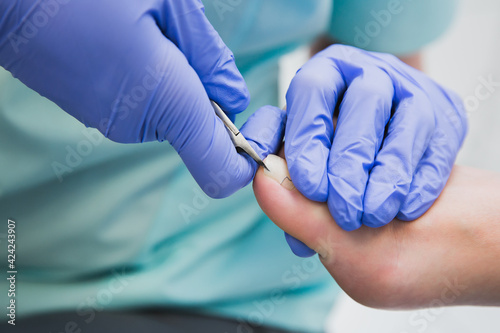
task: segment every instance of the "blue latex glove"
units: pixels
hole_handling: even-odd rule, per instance
[[[299,240],[285,232],[285,238],[288,244],[292,251],[296,256],[305,258],[310,257],[316,254],[317,253]]]
[[[288,115],[285,138],[285,153],[293,184],[309,199],[327,203],[334,219],[344,230],[354,230],[361,226],[378,227],[385,225],[396,217],[402,220],[414,220],[427,211],[444,188],[467,130],[467,121],[464,107],[458,96],[442,87],[421,72],[410,67],[391,55],[369,52],[342,45],[334,45],[317,54],[298,71],[287,92],[287,105]],[[338,111],[336,130],[334,124],[334,114]]]
[[[215,114],[209,102],[209,98],[217,102],[230,116],[242,111],[249,105],[249,95],[246,85],[235,64],[233,55],[206,18],[201,0],[90,0],[80,1],[58,0],[0,1],[0,64],[28,86],[54,102],[85,125],[99,129],[105,136],[114,141],[124,143],[168,140],[178,152],[194,177],[207,194],[213,197],[227,196],[250,182],[258,166],[252,161],[236,153],[225,128]],[[260,142],[260,147],[268,147],[270,142]]]

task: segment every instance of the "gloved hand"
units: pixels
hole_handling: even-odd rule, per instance
[[[444,188],[467,130],[467,122],[464,107],[458,96],[442,87],[421,72],[406,65],[392,55],[364,51],[348,46],[334,45],[317,54],[300,69],[292,81],[287,94],[287,104],[288,116],[285,137],[285,154],[292,180],[299,191],[311,200],[328,203],[329,209],[336,222],[345,230],[354,230],[361,226],[378,227],[385,225],[396,217],[406,221],[416,219],[428,210]],[[295,242],[288,239],[295,253],[312,254]],[[334,116],[338,113],[336,127]]]
[[[208,99],[216,101],[230,116],[243,111],[249,104],[249,94],[244,81],[235,64],[233,55],[206,18],[201,0],[93,0],[78,1],[58,0],[0,1],[0,64],[28,86],[54,102],[85,125],[99,129],[105,136],[114,141],[124,143],[168,140],[178,152],[194,177],[207,194],[217,198],[227,196],[251,181],[257,166],[253,161],[237,154],[222,123],[216,116]],[[224,186],[214,190],[214,177],[225,178]],[[268,147],[270,142],[260,142],[260,147]]]

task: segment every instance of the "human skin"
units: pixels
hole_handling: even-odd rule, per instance
[[[455,166],[444,191],[427,213],[414,222],[393,221],[384,227],[374,229],[364,226],[352,232],[343,231],[333,220],[326,204],[308,200],[297,189],[289,190],[270,177],[260,168],[255,176],[253,186],[257,200],[262,209],[277,226],[303,242],[318,253],[321,261],[331,275],[343,290],[359,303],[375,308],[400,309],[449,305],[500,305],[500,174],[462,166]]]

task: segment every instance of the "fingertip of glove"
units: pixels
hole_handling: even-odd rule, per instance
[[[409,214],[405,212],[399,211],[396,217],[399,220],[404,221],[406,222],[415,220],[415,219],[413,214]]]
[[[366,200],[369,198],[365,196],[364,206],[364,210],[361,222],[362,224],[372,228],[377,228],[385,225],[392,221],[396,216],[401,206],[401,200],[397,198],[391,197],[390,196],[382,202]]]
[[[248,108],[250,101],[250,94],[246,85],[241,77],[242,83],[228,81],[219,83],[217,88],[212,91],[208,88],[207,91],[211,99],[215,101],[227,114],[236,114],[240,113],[244,111]]]
[[[330,214],[331,212],[332,216],[339,227],[346,231],[352,231],[357,229],[361,227],[361,213],[359,214],[353,214],[355,215],[359,215],[359,218],[353,217],[349,217],[349,215],[353,215],[346,212],[341,212],[337,209],[336,209],[329,204]]]
[[[201,187],[204,193],[209,197],[213,199],[223,199],[228,197],[235,193],[239,188],[232,187],[234,186],[224,188],[220,188],[214,183],[209,183]]]
[[[312,256],[316,254],[317,253],[302,242],[285,232],[285,238],[292,252],[297,256],[303,258],[307,258]]]
[[[352,231],[356,230],[360,228],[362,224],[356,221],[341,221],[339,222],[334,218],[337,223],[339,227],[345,231]]]
[[[420,206],[416,209],[412,209],[405,207],[399,211],[396,217],[398,219],[404,221],[413,221],[419,218],[424,214],[426,213],[428,209],[432,206],[432,203],[421,206]]]
[[[405,221],[412,221],[417,219],[421,217],[433,204],[437,198],[439,193],[434,195],[429,192],[421,191],[413,191],[407,196],[405,201],[401,207],[396,217],[400,220]]]
[[[296,187],[304,196],[310,200],[318,202],[326,202],[328,197],[327,188],[328,187],[326,183],[323,183],[323,180],[313,180],[319,178],[311,174],[313,171],[310,165],[305,165],[299,162],[291,163],[289,161],[288,166],[292,181],[293,181]]]
[[[395,215],[391,217],[387,217],[387,215],[381,214],[372,214],[364,212],[362,220],[362,224],[372,228],[376,228],[381,227],[389,223],[394,218],[396,214]]]
[[[353,193],[349,196],[345,196],[349,191],[349,189],[341,186],[339,190],[330,184],[327,202],[330,213],[336,222],[343,230],[348,231],[356,230],[362,226],[361,221],[363,216],[362,205],[362,201],[357,204],[349,200],[353,198]]]
[[[322,191],[319,187],[320,186],[315,186],[316,190],[312,189],[312,187],[310,186],[305,186],[299,182],[297,183],[300,185],[296,185],[297,189],[308,199],[312,201],[319,202],[326,202],[328,196],[326,192]]]
[[[209,97],[218,103],[225,112],[230,113],[240,113],[246,110],[250,102],[250,94],[248,88],[244,79],[236,65],[232,52],[226,47],[225,48],[224,56],[222,56],[213,72],[209,75],[201,79],[207,90]]]
[[[242,84],[244,85],[236,92],[235,92],[234,96],[240,95],[239,98],[235,99],[232,103],[231,109],[233,113],[240,113],[246,110],[248,107],[250,103],[250,94],[247,87],[246,88],[246,84]]]
[[[243,156],[235,152],[230,156],[219,156],[221,160],[228,162],[229,167],[220,169],[205,170],[201,169],[197,171],[204,171],[202,177],[195,177],[196,180],[204,193],[212,199],[223,199],[232,195],[249,184],[253,179],[258,166],[256,162],[248,156]]]

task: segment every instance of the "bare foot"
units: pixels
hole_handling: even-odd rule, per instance
[[[423,217],[413,222],[404,222],[396,220],[381,228],[373,229],[364,226],[357,230],[349,232],[342,230],[333,220],[326,204],[310,201],[301,194],[286,177],[288,173],[285,160],[273,155],[264,161],[272,173],[260,168],[255,177],[253,186],[256,197],[262,209],[277,226],[303,242],[318,253],[322,262],[335,280],[353,299],[367,306],[383,308],[407,308],[465,304],[477,304],[479,293],[485,293],[484,287],[491,277],[500,276],[498,265],[491,269],[491,263],[498,263],[498,257],[488,251],[487,244],[496,243],[485,240],[492,238],[498,243],[498,235],[492,236],[471,225],[487,220],[480,214],[491,214],[491,205],[484,204],[479,215],[474,207],[467,206],[467,202],[491,201],[491,194],[485,193],[485,188],[491,188],[492,178],[495,185],[500,187],[499,175],[492,173],[482,173],[475,169],[456,166],[446,188],[436,203]],[[481,295],[481,304],[498,302],[500,287],[494,285],[485,291],[496,296]],[[496,271],[491,274],[481,274],[482,270]],[[498,193],[492,202],[500,202]],[[498,214],[493,220],[499,223]]]

